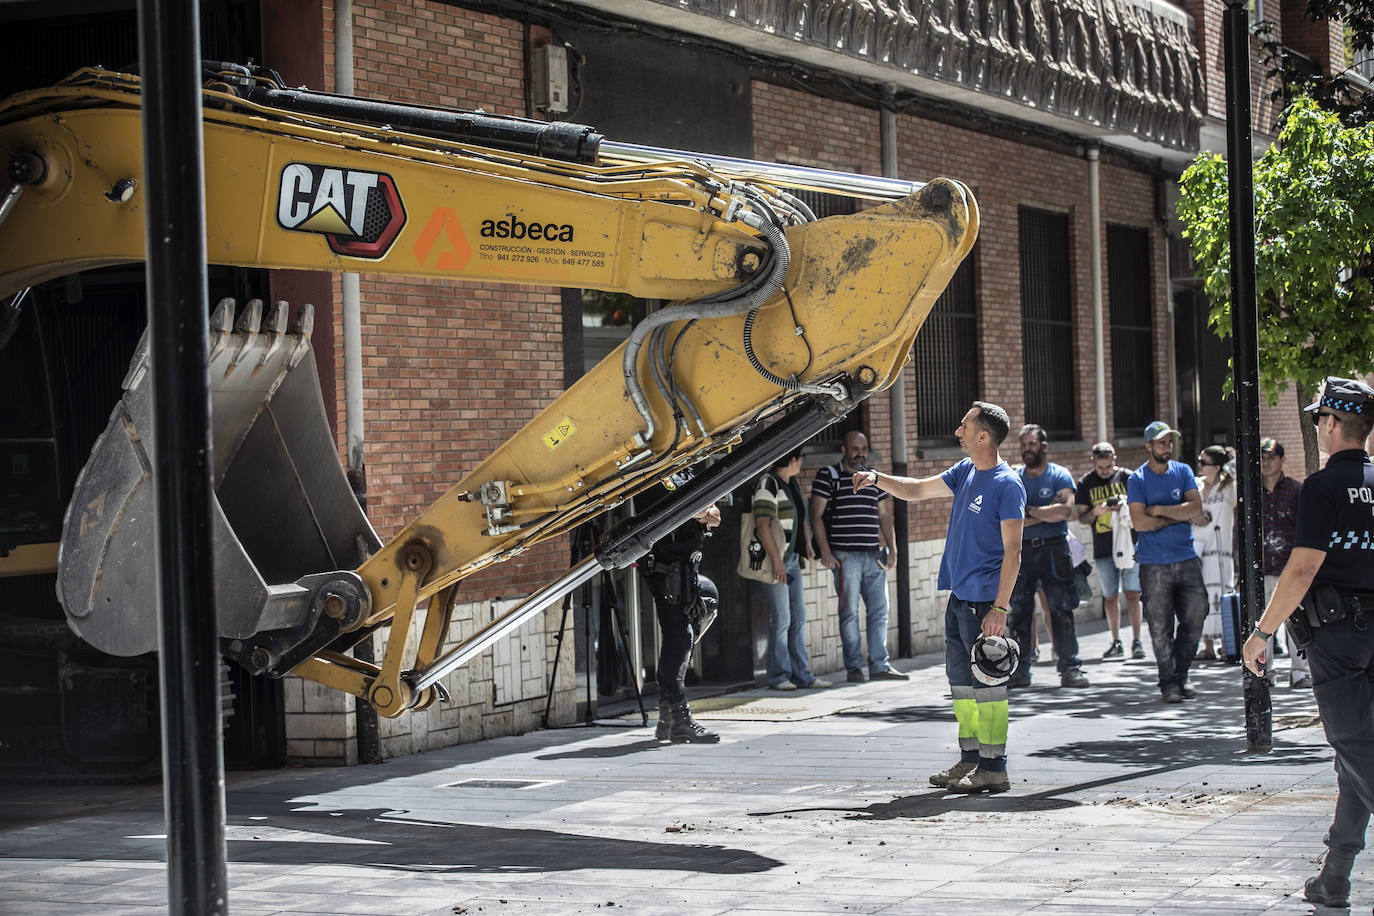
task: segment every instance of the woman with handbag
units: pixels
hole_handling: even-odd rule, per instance
[[[746,571],[767,600],[770,616],[767,662],[767,683],[770,688],[780,690],[831,687],[830,682],[817,678],[811,673],[805,632],[806,611],[799,555],[813,556],[806,525],[807,507],[797,481],[802,465],[801,449],[797,449],[779,459],[778,463],[760,479],[752,501],[753,535],[764,554],[760,565]]]

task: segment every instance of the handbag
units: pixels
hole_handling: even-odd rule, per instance
[[[752,509],[741,513],[740,546],[736,573],[743,578],[771,584],[776,582],[772,559],[768,554],[757,535],[755,516]],[[772,516],[769,520],[774,543],[779,549],[784,549],[787,541],[781,521]]]
[[[758,537],[755,524],[755,517],[751,511],[741,514],[740,553],[736,571],[741,577],[770,584],[776,583],[772,559],[768,554]],[[781,522],[775,517],[769,519],[771,532],[776,545],[786,544],[785,534]]]

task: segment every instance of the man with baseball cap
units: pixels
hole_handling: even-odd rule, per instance
[[[1329,850],[1319,874],[1305,882],[1305,900],[1333,908],[1349,906],[1350,874],[1356,855],[1364,848],[1365,833],[1374,807],[1374,672],[1374,514],[1374,470],[1365,446],[1374,422],[1374,390],[1359,380],[1329,377],[1319,398],[1307,408],[1317,429],[1318,445],[1330,455],[1325,467],[1305,480],[1299,496],[1294,547],[1267,607],[1242,649],[1246,667],[1258,677],[1262,674],[1269,637],[1287,620],[1290,635],[1307,650],[1315,696],[1326,736],[1335,753],[1338,792],[1333,820],[1324,840]]]
[[[1194,550],[1190,520],[1201,513],[1201,499],[1191,467],[1172,459],[1181,435],[1162,420],[1148,424],[1143,434],[1149,459],[1131,474],[1127,482],[1127,500],[1133,528],[1138,532],[1137,550],[1144,615],[1152,641],[1163,703],[1177,703],[1196,694],[1187,683],[1188,669],[1197,650],[1208,605],[1200,559]]]

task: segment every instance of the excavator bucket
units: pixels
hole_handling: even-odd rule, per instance
[[[321,570],[353,570],[381,545],[357,503],[342,470],[325,413],[310,341],[314,309],[304,305],[288,326],[286,303],[275,304],[264,318],[262,301],[252,299],[236,318],[234,301],[220,302],[210,321],[209,358],[215,492],[213,527],[218,603],[203,613],[217,613],[219,631],[231,656],[257,659],[250,667],[265,670],[318,628],[326,609],[308,581]],[[158,649],[154,563],[154,490],[147,444],[153,433],[148,337],[145,331],[123,384],[124,394],[80,474],[66,516],[59,554],[58,593],[71,625],[88,643],[112,655],[130,656]]]

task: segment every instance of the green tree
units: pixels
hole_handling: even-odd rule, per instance
[[[1308,401],[1328,374],[1366,374],[1374,372],[1374,288],[1371,284],[1371,246],[1374,242],[1374,124],[1346,128],[1338,116],[1305,97],[1295,97],[1287,109],[1278,140],[1254,166],[1256,269],[1261,387],[1272,405],[1291,382],[1297,384],[1299,400]],[[1178,210],[1211,306],[1208,323],[1222,339],[1231,333],[1231,308],[1228,180],[1225,159],[1218,154],[1202,153],[1184,173]],[[1316,470],[1317,450],[1314,432],[1303,423],[1308,472]]]

